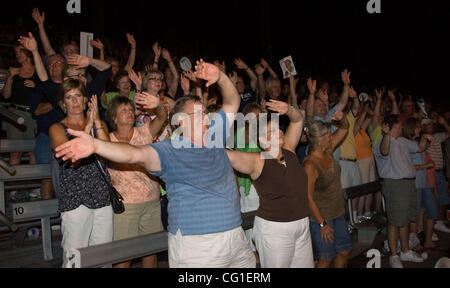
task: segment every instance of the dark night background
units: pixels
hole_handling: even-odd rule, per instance
[[[81,0],[81,14],[67,14],[65,0],[56,1],[16,0],[7,5],[7,1],[2,1],[0,23],[2,27],[23,26],[38,36],[35,23],[31,16],[32,7],[37,7],[46,12],[46,27],[51,39],[61,31],[69,32],[76,39],[81,31],[94,32],[96,37],[126,43],[125,32],[133,33],[137,41],[139,54],[144,49],[151,51],[151,44],[157,41],[178,57],[187,55],[196,60],[200,57],[225,59],[230,67],[233,58],[240,57],[252,67],[262,56],[275,68],[279,70],[278,60],[292,54],[298,71],[304,76],[312,76],[319,79],[325,77],[332,81],[340,81],[340,71],[346,68],[352,71],[352,80],[356,87],[373,86],[384,84],[405,89],[417,98],[422,97],[448,103],[448,69],[450,62],[449,52],[450,4],[446,1],[405,1],[381,0],[382,14],[369,14],[366,10],[367,0],[342,1],[305,0],[289,1],[246,1],[242,0],[216,1],[144,1],[130,0],[117,2],[101,0]]]

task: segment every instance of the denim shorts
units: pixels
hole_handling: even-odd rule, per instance
[[[319,224],[313,221],[310,222],[310,231],[316,258],[318,260],[330,260],[336,258],[336,253],[352,250],[353,246],[352,238],[348,231],[348,227],[344,215],[329,221],[326,221],[328,225],[332,227],[334,231],[333,233],[334,241],[326,243],[325,241],[321,239],[321,233]]]
[[[439,198],[438,203],[441,207],[442,206],[450,204],[450,196],[445,177],[441,171],[436,171],[435,176],[436,185],[439,193]]]
[[[423,209],[425,209],[428,219],[435,220],[438,218],[438,205],[437,201],[434,196],[434,192],[432,188],[417,188],[417,192],[419,207]]]

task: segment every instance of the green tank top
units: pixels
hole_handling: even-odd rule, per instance
[[[310,161],[315,166],[318,172],[318,176],[315,184],[315,188],[313,198],[323,218],[327,221],[337,218],[344,214],[345,214],[345,201],[342,194],[340,177],[341,173],[341,168],[338,162],[334,159],[332,155],[328,153],[328,157],[331,159],[332,163],[328,170],[324,170],[317,160],[309,156],[303,162]],[[311,221],[318,222],[311,212]]]

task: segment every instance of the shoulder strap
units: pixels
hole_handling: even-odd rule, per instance
[[[304,162],[308,161],[308,160],[312,162],[314,166],[316,166],[317,169],[322,171],[323,170],[319,163],[314,158],[310,156],[309,156],[305,158],[304,161]]]

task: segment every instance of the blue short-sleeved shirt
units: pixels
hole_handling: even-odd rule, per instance
[[[382,138],[378,141],[375,147],[374,153],[378,171],[381,178],[395,179],[412,178],[416,177],[416,170],[410,156],[410,153],[417,153],[419,147],[417,142],[409,140],[403,137],[396,139],[390,136],[390,150],[387,156],[382,156],[380,149]]]
[[[168,231],[175,235],[180,228],[182,235],[198,235],[222,232],[230,230],[240,226],[242,221],[241,219],[239,198],[234,173],[225,148],[208,148],[194,146],[189,140],[179,137],[158,143],[150,144],[158,153],[161,164],[161,172],[148,172],[164,180],[169,201],[168,209],[169,219]],[[230,126],[222,109],[218,115],[223,121],[224,134]],[[179,141],[176,145],[182,142],[186,147],[174,148],[175,141]],[[224,147],[226,138],[221,135],[217,135],[222,143]],[[212,122],[211,127],[216,125]]]

